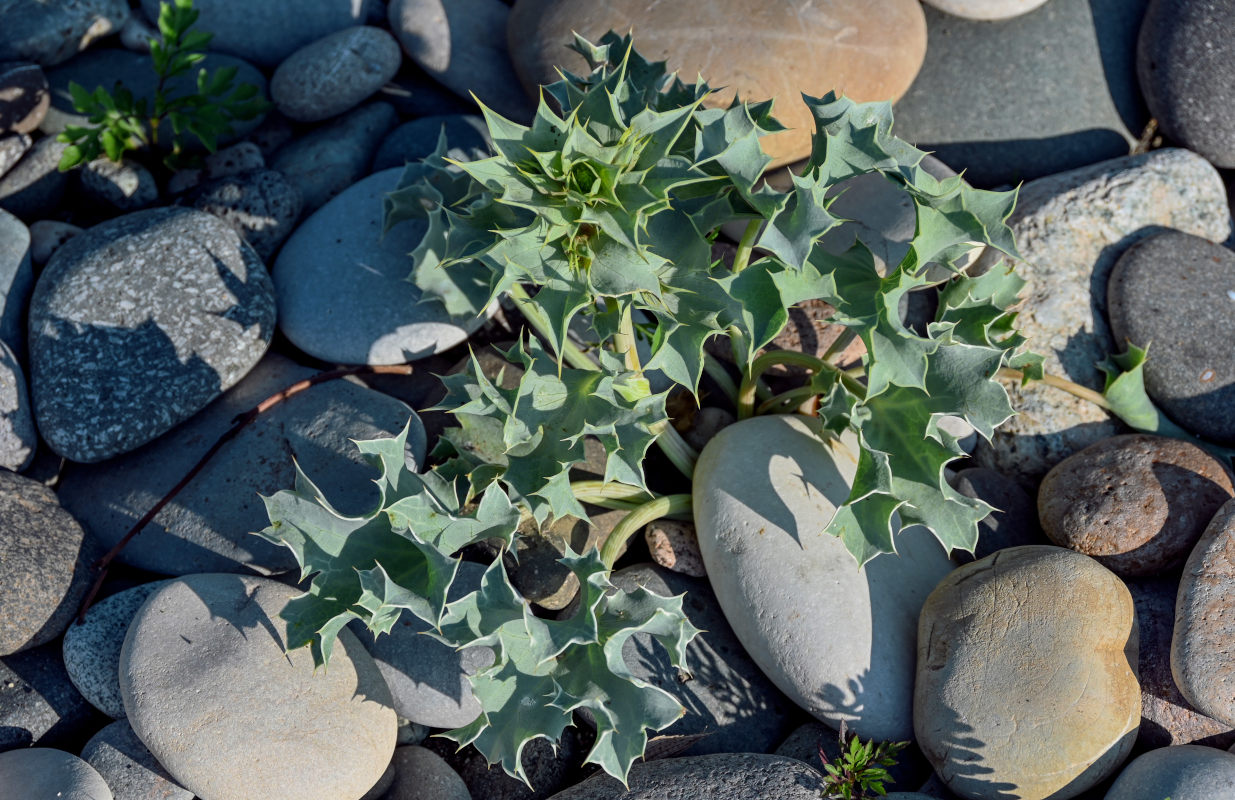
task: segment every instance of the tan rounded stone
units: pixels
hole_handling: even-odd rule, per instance
[[[926,52],[925,16],[917,0],[866,0],[860,4],[838,0],[794,0],[756,3],[749,0],[705,0],[697,3],[627,0],[520,0],[511,12],[507,30],[510,55],[524,86],[536,97],[536,87],[559,80],[555,67],[586,75],[586,62],[569,48],[574,31],[595,42],[609,29],[622,33],[633,31],[635,48],[650,60],[664,60],[688,82],[700,75],[713,87],[722,87],[706,103],[719,108],[729,105],[735,94],[752,101],[776,98],[775,116],[790,130],[764,138],[760,143],[779,166],[809,155],[813,120],[799,94],[820,96],[833,89],[858,101],[897,100],[915,79]]]
[[[1104,439],[1071,456],[1054,467],[1043,480],[1038,494],[1038,511],[1043,530],[1053,543],[1087,554],[1118,574],[1129,578],[1157,575],[1183,562],[1218,509],[1235,493],[1231,478],[1220,462],[1197,446],[1181,440],[1145,434],[1127,434]]]
[[[919,746],[952,792],[973,800],[1068,800],[1110,775],[1127,757],[1136,738],[1142,702],[1137,678],[1138,636],[1132,597],[1118,577],[1087,556],[1060,547],[1033,545],[1005,549],[953,571],[933,590],[920,615],[913,724]]]

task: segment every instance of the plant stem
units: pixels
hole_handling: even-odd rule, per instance
[[[831,364],[836,364],[844,350],[857,338],[857,332],[855,328],[850,327],[846,327],[837,338],[826,350],[821,357],[825,361]]]
[[[521,285],[516,284],[509,290],[508,295],[514,302],[519,311],[537,332],[551,344],[554,340],[552,326],[547,318]],[[561,356],[572,368],[597,371],[600,367],[595,362],[566,336],[562,340]]]
[[[570,484],[572,492],[580,502],[605,508],[624,510],[632,510],[656,497],[643,489],[618,482],[594,481],[575,481]]]
[[[753,251],[754,241],[762,228],[764,220],[760,218],[749,222],[739,242],[732,270],[736,274],[744,270],[748,266]]]
[[[1101,393],[1075,383],[1059,376],[1044,373],[1042,380],[1045,384],[1069,393],[1079,398],[1090,402],[1107,411],[1112,411],[1112,406]],[[1011,368],[1004,367],[999,369],[997,377],[1007,379],[1023,380],[1024,376],[1022,372]]]
[[[771,351],[756,358],[752,364],[749,375],[744,378],[739,392],[738,413],[739,419],[746,419],[753,415],[756,395],[756,381],[768,368],[780,364],[800,366],[818,373],[826,370],[834,372],[847,390],[861,398],[865,397],[866,388],[853,376],[820,358],[803,353],[791,351]]]
[[[692,497],[688,494],[677,494],[660,497],[643,504],[633,510],[618,523],[606,539],[601,550],[602,561],[611,569],[631,536],[645,525],[672,514],[688,513],[692,511]]]
[[[706,352],[704,352],[703,370],[717,385],[730,401],[736,405],[738,390],[738,385],[717,358]]]
[[[765,401],[759,405],[755,413],[760,414],[768,413],[780,407],[790,403],[799,403],[803,400],[813,397],[818,393],[813,386],[803,386],[779,394]]]
[[[637,349],[632,316],[632,304],[628,303],[621,313],[619,328],[614,341],[615,351],[624,356],[627,368],[642,377],[643,372]],[[606,305],[612,310],[616,307],[617,301],[613,298],[606,298]]]
[[[666,420],[652,426],[651,432],[656,435],[655,442],[662,451],[686,478],[692,478],[699,455],[681,436],[675,428]]]

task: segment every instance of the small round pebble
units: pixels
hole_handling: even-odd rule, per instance
[[[395,771],[394,782],[384,800],[473,800],[463,779],[437,754],[423,747],[410,746],[396,749],[392,765]]]
[[[655,563],[670,570],[694,577],[706,577],[706,572],[693,523],[669,520],[660,520],[647,526],[644,533],[645,540],[652,558]]]
[[[53,220],[39,220],[32,223],[29,227],[31,239],[30,246],[30,254],[33,265],[41,267],[46,264],[57,249],[84,229],[69,223]]]
[[[1038,495],[1038,511],[1044,533],[1055,543],[1089,555],[1123,577],[1145,577],[1159,574],[1183,562],[1218,509],[1235,493],[1231,477],[1220,462],[1199,447],[1185,441],[1146,434],[1125,434],[1102,440],[1060,462],[1043,478]]]
[[[125,715],[118,677],[121,649],[130,623],[138,610],[148,597],[168,581],[156,581],[119,592],[95,603],[90,607],[81,623],[70,626],[63,639],[63,653],[66,670],[72,683],[90,703],[113,719],[122,719]]]
[[[271,79],[270,92],[277,109],[288,118],[303,122],[313,122],[336,116],[351,109],[380,89],[397,71],[403,58],[398,43],[390,33],[380,28],[365,26],[355,26],[333,33],[298,50],[281,63]]]
[[[249,243],[264,261],[269,260],[293,230],[302,210],[302,199],[298,190],[279,172],[264,169],[256,171],[223,177],[212,181],[201,187],[194,194],[193,207],[214,215],[228,224]]]
[[[45,748],[31,748],[0,753],[0,800],[113,800],[113,794],[100,774],[82,759],[63,751]]]
[[[139,163],[129,160],[117,163],[104,157],[90,162],[82,167],[80,175],[83,192],[96,202],[119,211],[134,211],[153,204],[158,198],[158,187],[152,174]]]
[[[126,720],[118,720],[100,730],[85,746],[80,756],[102,776],[115,795],[115,800],[192,800],[193,794],[177,784],[138,738]]]

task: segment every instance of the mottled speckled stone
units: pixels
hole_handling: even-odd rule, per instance
[[[103,778],[116,796],[116,800],[192,800],[193,794],[177,784],[138,738],[126,720],[118,720],[99,731],[86,745],[81,752],[81,758],[92,766]]]
[[[131,588],[105,598],[91,605],[81,623],[70,626],[64,636],[62,646],[65,667],[73,684],[90,703],[113,719],[122,719],[125,715],[118,676],[121,649],[130,623],[145,600],[168,581],[158,581]]]
[[[395,75],[403,58],[398,43],[390,33],[380,28],[365,26],[355,26],[338,31],[309,44],[294,53],[281,63],[271,79],[270,90],[272,99],[279,111],[288,118],[303,122],[320,121],[346,112],[373,94]]]
[[[262,169],[255,171],[218,178],[200,187],[192,196],[192,206],[215,216],[227,223],[249,243],[263,260],[270,259],[293,230],[302,210],[303,202],[299,191],[278,171]]]
[[[0,17],[5,23],[0,29],[0,61],[27,60],[46,66],[63,62],[87,47],[95,40],[119,31],[130,15],[128,3],[123,0],[74,0],[70,2],[47,2],[43,0],[0,0]]]
[[[113,795],[101,775],[88,764],[74,755],[62,751],[44,748],[31,748],[0,753],[0,800],[31,800],[35,798],[64,798],[68,800],[113,800]]]
[[[730,800],[817,800],[822,796],[823,775],[795,759],[752,753],[726,753],[634,763],[629,775],[629,791],[613,777],[601,773],[571,788],[552,796],[551,800],[677,800],[681,798],[724,798]]]
[[[70,173],[63,173],[58,170],[59,161],[67,145],[49,136],[38,140],[7,173],[0,177],[0,207],[18,217],[28,220],[48,215],[57,208],[69,185]]]
[[[101,554],[95,542],[59,503],[55,493],[40,483],[5,470],[0,470],[0,520],[4,532],[0,539],[0,638],[0,655],[7,655],[51,641],[60,634],[71,621],[91,581],[93,561]]]
[[[37,447],[37,433],[34,427],[25,377],[17,358],[7,344],[0,340],[0,467],[19,472],[31,463]]]
[[[1131,245],[1162,228],[1174,228],[1220,242],[1231,236],[1231,216],[1222,179],[1213,167],[1197,155],[1181,149],[1163,149],[1140,155],[1128,156],[1030,182],[1021,189],[1017,206],[1009,221],[1024,260],[1016,262],[1017,272],[1027,281],[1017,325],[1045,360],[1045,370],[1099,391],[1104,386],[1104,375],[1096,366],[1116,345],[1106,321],[1106,281],[1119,256]],[[991,443],[980,441],[974,455],[979,464],[1015,477],[1036,479],[1065,457],[1120,430],[1119,425],[1096,405],[1039,383],[1021,387],[1010,381],[1004,382],[1018,414],[997,430]]]
[[[24,317],[34,283],[34,273],[32,268],[33,232],[18,218],[0,209],[0,338],[17,352],[24,354],[26,349],[26,333]]]
[[[116,163],[107,158],[100,158],[82,166],[79,174],[83,193],[106,208],[122,211],[134,211],[149,206],[158,200],[158,186],[152,174],[140,163],[130,160]]]
[[[139,447],[195,413],[248,372],[266,350],[275,328],[273,286],[257,254],[227,225],[209,214],[187,208],[161,208],[131,214],[103,223],[70,240],[57,251],[39,278],[30,307],[31,390],[38,429],[52,449],[71,460],[93,463]]]

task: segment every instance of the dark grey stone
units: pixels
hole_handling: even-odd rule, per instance
[[[1200,237],[1172,230],[1143,240],[1124,252],[1111,272],[1106,292],[1112,333],[1121,346],[1125,339],[1141,347],[1150,346],[1144,374],[1146,392],[1170,418],[1201,437],[1229,444],[1235,443],[1235,352],[1218,333],[1235,328],[1235,253]]]
[[[191,416],[245,375],[264,353],[274,332],[275,313],[272,284],[257,254],[226,224],[207,213],[185,208],[162,208],[132,213],[93,227],[62,245],[39,277],[30,306],[31,392],[39,431],[52,449],[73,461],[99,461],[141,446]]]
[[[70,626],[63,637],[62,650],[66,670],[73,684],[89,702],[109,717],[119,719],[126,717],[117,676],[121,649],[129,624],[145,600],[168,581],[156,581],[130,588],[92,603],[80,623]]]
[[[1235,167],[1235,3],[1231,0],[1152,0],[1141,25],[1137,55],[1137,73],[1146,102],[1162,133],[1179,144],[1201,154],[1217,166],[1225,168]]]
[[[26,330],[25,319],[26,309],[34,283],[34,275],[32,265],[32,233],[20,219],[0,209],[0,338],[24,359],[26,347]]]
[[[0,17],[4,23],[0,30],[0,61],[25,60],[48,66],[65,61],[97,39],[119,31],[130,15],[128,3],[123,0],[75,0],[71,2],[47,2],[43,0],[0,0]]]
[[[391,169],[372,175],[348,189],[300,225],[284,246],[272,271],[278,297],[280,329],[294,345],[310,355],[329,362],[356,364],[391,364],[405,362],[450,349],[463,341],[483,320],[476,317],[452,319],[439,304],[421,303],[422,291],[406,279],[412,267],[408,254],[418,245],[427,227],[420,221],[402,222],[383,234],[382,197],[396,187],[403,169]]]
[[[447,89],[427,74],[411,60],[405,58],[400,72],[378,92],[377,98],[389,103],[405,118],[414,118],[446,114],[462,114],[475,113],[476,107],[470,97],[465,99]]]
[[[109,209],[123,212],[139,210],[157,202],[159,194],[158,186],[152,174],[138,162],[127,160],[117,163],[105,158],[100,158],[83,165],[80,170],[81,187],[86,196]]]
[[[982,500],[996,509],[979,523],[978,543],[973,555],[955,550],[954,555],[961,564],[986,557],[998,550],[1021,545],[1049,543],[1041,531],[1038,521],[1036,501],[1019,483],[997,471],[979,467],[960,470],[952,482],[954,488],[967,497]]]
[[[378,500],[372,468],[365,464],[351,440],[393,436],[409,423],[408,464],[423,464],[426,442],[420,420],[400,401],[340,379],[319,385],[277,404],[243,429],[121,552],[119,561],[166,575],[205,572],[283,572],[296,567],[290,551],[252,534],[270,525],[260,494],[268,495],[295,485],[294,459],[344,514],[360,514],[372,509]],[[231,425],[232,419],[315,372],[270,353],[242,382],[171,433],[133,452],[96,466],[70,465],[59,484],[62,501],[110,548],[165,494]]]
[[[398,122],[397,114],[391,106],[383,102],[375,102],[355,110],[343,117],[294,140],[279,150],[271,161],[271,168],[282,172],[300,192],[303,200],[303,214],[310,214],[369,174],[369,166],[382,139]]]
[[[22,62],[2,62],[0,66],[0,106],[0,134],[8,132],[29,133],[37,129],[47,110],[49,103],[48,86],[46,76],[37,64]]]
[[[461,748],[452,741],[431,736],[422,746],[442,757],[463,780],[472,798],[479,800],[543,800],[566,787],[576,776],[585,756],[586,747],[577,728],[566,728],[556,747],[543,737],[532,740],[522,750],[521,765],[532,788],[519,779],[509,776],[499,767],[491,767],[483,756],[471,745]]]
[[[279,111],[290,119],[305,122],[314,122],[334,117],[353,108],[377,91],[396,74],[402,60],[402,53],[395,38],[384,29],[367,26],[355,26],[333,33],[298,50],[281,63],[271,79],[271,97]]]
[[[687,648],[686,675],[671,664],[668,653],[649,634],[637,634],[626,641],[622,657],[634,676],[673,695],[687,710],[683,717],[657,735],[709,734],[685,752],[689,755],[732,752],[771,752],[800,722],[803,714],[763,674],[747,654],[729,626],[706,580],[680,574],[649,564],[628,567],[612,574],[612,583],[628,592],[640,586],[665,598],[685,593],[684,610],[692,624],[704,631]]]
[[[552,796],[551,800],[678,800],[682,798],[714,798],[730,800],[818,800],[822,795],[825,780],[821,774],[795,759],[754,753],[723,753],[681,758],[662,759],[633,765],[628,779],[629,789],[608,775],[598,774],[571,788]]]
[[[985,187],[1028,180],[1127,154],[1148,120],[1134,76],[1135,44],[1140,21],[1148,0],[1052,0],[1029,14],[997,23],[960,19],[930,7],[925,8],[930,45],[922,67],[910,90],[895,104],[895,133],[938,157],[974,184]]]
[[[0,543],[0,656],[42,645],[60,635],[71,621],[93,578],[93,562],[101,554],[96,543],[59,503],[55,493],[40,483],[5,470],[0,470],[0,524],[4,533]]]
[[[423,747],[410,746],[397,748],[392,763],[394,771],[393,783],[384,800],[473,800],[466,785],[457,773],[437,754]]]
[[[471,161],[491,156],[491,145],[486,125],[481,117],[473,115],[434,115],[402,124],[388,135],[379,148],[373,162],[372,168],[375,172],[416,162],[433,153],[438,143],[439,135],[444,128],[448,145],[446,157],[460,161]]]
[[[293,8],[281,0],[248,0],[240,4],[232,0],[195,0],[194,9],[200,12],[197,28],[214,33],[211,48],[220,52],[233,54],[264,67],[273,68],[299,48],[343,28],[380,19],[381,0],[298,0]],[[157,19],[160,0],[141,0],[141,8],[151,21]]]
[[[192,800],[193,794],[176,783],[137,737],[127,720],[121,719],[105,727],[92,738],[81,752],[81,758],[93,767],[104,779],[117,800]]]
[[[1210,800],[1235,796],[1235,755],[1214,748],[1194,745],[1183,745],[1158,749],[1144,754],[1127,764],[1106,795],[1104,800],[1156,800],[1163,797],[1172,800]]]
[[[465,99],[474,94],[485,105],[504,116],[522,122],[530,118],[534,107],[516,77],[506,46],[506,27],[510,8],[498,0],[392,0],[388,7],[388,20],[392,31],[409,57],[436,80]]]
[[[32,139],[26,134],[8,134],[0,136],[0,177],[2,177],[22,158],[32,145]]]
[[[157,76],[150,65],[150,56],[121,49],[100,49],[89,51],[47,73],[51,94],[51,106],[40,127],[45,133],[58,134],[68,126],[88,125],[88,120],[75,110],[69,90],[69,82],[76,82],[91,92],[99,85],[112,92],[116,83],[121,83],[138,99],[145,98],[153,105]],[[235,67],[237,71],[232,87],[248,83],[257,87],[262,96],[266,95],[267,83],[263,74],[253,65],[233,56],[211,52],[189,72],[168,80],[167,91],[181,95],[195,93],[198,70],[204,68],[212,72],[224,67]],[[263,119],[260,115],[253,120],[232,122],[233,133],[218,138],[222,145],[242,137],[257,127]],[[159,129],[159,142],[170,142],[174,139],[170,122],[165,122]],[[187,134],[181,138],[189,150],[202,150],[197,139]],[[197,28],[210,31],[199,21]]]
[[[302,203],[300,192],[278,171],[262,169],[255,171],[219,178],[200,187],[193,193],[191,203],[193,207],[211,214],[224,221],[246,240],[264,261],[271,259],[281,244],[291,233],[301,213]]]
[[[41,269],[50,259],[56,250],[66,242],[83,231],[80,227],[69,223],[52,220],[38,220],[30,224],[30,260],[34,266]],[[24,323],[20,328],[21,339],[24,344],[26,331]],[[29,283],[33,287],[33,276]]]
[[[58,171],[58,164],[67,144],[58,142],[51,136],[38,140],[12,168],[0,178],[0,208],[26,220],[30,220],[51,214],[59,205],[69,184],[70,174]]]
[[[69,680],[61,655],[59,643],[55,642],[0,659],[0,752],[33,746],[60,747],[76,750],[106,719],[83,698]]]
[[[475,720],[482,710],[472,691],[468,677],[493,663],[494,653],[490,647],[476,647],[457,650],[426,635],[432,628],[409,612],[405,611],[390,633],[374,638],[367,628],[355,621],[351,626],[363,643],[367,645],[393,695],[395,711],[402,717],[425,726],[448,729],[463,727]],[[447,600],[453,602],[478,589],[485,570],[481,564],[462,562]]]
[[[841,746],[838,731],[821,722],[813,720],[802,725],[775,749],[774,754],[796,759],[822,772],[824,763],[820,756],[821,749],[832,764],[839,763],[842,757]],[[897,789],[906,790],[910,787],[917,786],[933,771],[917,746],[911,745],[899,751],[894,758],[895,763],[888,769],[891,781],[885,785],[885,789]],[[854,734],[847,732],[847,737]]]
[[[19,472],[30,464],[37,448],[37,436],[32,417],[26,380],[19,362],[8,345],[0,340],[0,467]]]
[[[65,798],[69,800],[113,800],[113,795],[99,773],[78,757],[62,751],[44,748],[32,748],[0,753],[0,800],[17,800],[27,798]]]

